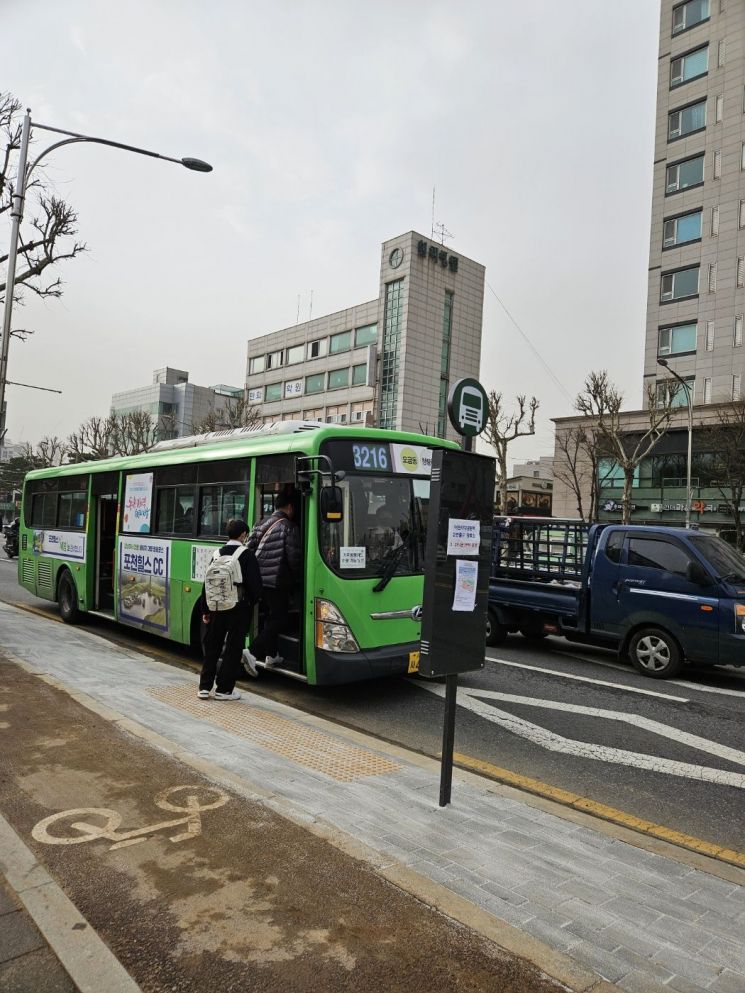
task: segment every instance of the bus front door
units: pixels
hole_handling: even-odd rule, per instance
[[[114,616],[114,572],[116,549],[116,531],[118,500],[118,473],[106,473],[93,476],[92,495],[94,503],[96,519],[95,528],[95,584],[94,597],[95,609]]]
[[[256,459],[253,525],[274,512],[274,502],[278,493],[286,486],[294,484],[296,467],[295,455],[275,454]],[[284,661],[278,668],[288,673],[304,676],[305,671],[302,604],[303,600],[303,585],[297,585],[293,591],[287,629],[279,634],[278,651]],[[298,495],[295,518],[300,531],[300,544],[303,551],[302,576],[305,574],[305,501]]]

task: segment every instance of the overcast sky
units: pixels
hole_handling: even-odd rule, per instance
[[[247,338],[295,323],[300,294],[302,319],[307,317],[312,289],[314,317],[376,297],[381,241],[411,229],[430,234],[433,186],[437,188],[435,215],[454,235],[449,247],[487,266],[481,380],[487,388],[538,395],[541,403],[537,436],[514,450],[524,458],[553,453],[551,417],[571,413],[571,405],[496,302],[498,295],[570,396],[592,368],[607,368],[633,408],[641,402],[659,19],[659,0],[575,0],[569,5],[549,0],[377,0],[272,0],[129,0],[125,5],[81,0],[4,0],[0,5],[4,45],[0,89],[13,92],[39,122],[142,146],[170,155],[203,157],[215,166],[210,175],[95,145],[68,146],[50,155],[48,177],[79,212],[80,235],[91,250],[60,269],[66,288],[61,301],[28,301],[14,312],[14,326],[36,330],[27,343],[11,342],[9,378],[64,390],[62,396],[8,386],[8,430],[12,440],[34,442],[46,434],[66,435],[88,416],[107,413],[112,393],[150,383],[153,369],[169,364],[187,370],[195,383],[243,385]]]

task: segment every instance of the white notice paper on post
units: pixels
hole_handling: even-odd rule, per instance
[[[456,559],[456,575],[452,611],[471,612],[475,610],[478,565],[476,561]]]
[[[448,523],[448,532],[447,555],[478,555],[480,548],[480,521],[474,520],[450,519]]]

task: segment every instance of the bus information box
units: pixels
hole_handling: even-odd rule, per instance
[[[492,458],[454,450],[437,450],[433,453],[429,516],[425,562],[420,664],[419,674],[431,678],[481,669],[484,665],[494,498],[495,462]]]

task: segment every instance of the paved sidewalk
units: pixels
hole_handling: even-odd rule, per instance
[[[82,692],[190,752],[246,780],[266,796],[289,805],[299,821],[331,826],[375,850],[381,870],[400,864],[485,912],[556,949],[631,993],[665,989],[687,992],[743,993],[745,989],[745,887],[619,840],[608,833],[554,814],[504,788],[456,772],[451,808],[437,808],[437,764],[251,694],[235,705],[196,701],[196,680],[164,664],[120,648],[82,630],[64,627],[0,604],[0,640],[5,651],[74,690]],[[745,879],[745,874],[732,868],[729,880]]]
[[[72,981],[22,905],[15,891],[8,883],[4,876],[0,873],[0,989],[5,993],[77,993],[78,988]]]

